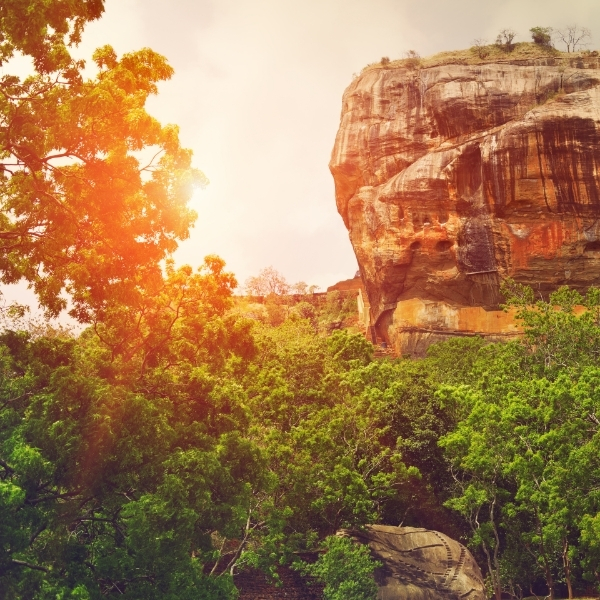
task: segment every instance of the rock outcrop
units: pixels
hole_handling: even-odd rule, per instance
[[[420,528],[371,525],[360,531],[344,531],[340,533],[369,546],[373,557],[382,563],[382,567],[376,569],[375,578],[379,588],[379,597],[388,600],[486,600],[484,583],[481,572],[471,553],[460,543],[439,532]]]
[[[583,290],[600,279],[600,60],[594,55],[558,55],[533,59],[473,64],[445,64],[415,68],[393,63],[368,69],[351,83],[344,95],[341,122],[329,166],[335,179],[337,207],[347,226],[371,305],[372,322],[399,352],[421,352],[429,342],[451,334],[515,335],[519,330],[510,316],[499,311],[501,280],[506,277],[531,285],[543,295],[564,284]]]

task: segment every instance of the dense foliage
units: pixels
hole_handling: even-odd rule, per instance
[[[231,575],[248,566],[261,568],[276,581],[278,564],[291,564],[340,529],[375,522],[428,526],[467,541],[482,563],[495,594],[563,589],[572,593],[599,579],[600,538],[599,455],[600,371],[596,366],[600,337],[600,293],[592,288],[585,298],[562,288],[547,302],[533,302],[530,290],[509,283],[507,291],[527,330],[521,341],[490,345],[477,338],[457,339],[431,347],[426,359],[372,360],[372,346],[360,335],[337,331],[327,335],[293,313],[278,327],[238,316],[231,294],[236,280],[211,256],[196,275],[186,268],[169,270],[163,286],[136,315],[105,323],[74,338],[5,330],[0,339],[2,363],[0,426],[0,499],[2,510],[0,576],[7,598],[100,597],[114,594],[132,598],[175,597],[229,598],[236,594]],[[341,573],[333,551],[323,573]],[[355,582],[360,597],[365,576]]]
[[[446,503],[463,515],[470,527],[472,543],[483,550],[492,587],[498,600],[503,588],[517,594],[543,578],[552,599],[557,582],[564,583],[570,598],[583,580],[599,582],[597,520],[600,513],[598,446],[600,439],[598,415],[600,411],[598,352],[600,340],[600,295],[597,289],[590,289],[585,297],[564,287],[551,295],[549,302],[534,302],[532,290],[508,282],[506,288],[510,303],[517,307],[525,328],[524,340],[517,343],[483,349],[489,354],[476,385],[447,387],[441,392],[461,406],[464,415],[455,428],[441,439],[455,481],[452,498]]]

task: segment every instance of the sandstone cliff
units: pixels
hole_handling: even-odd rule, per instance
[[[564,283],[582,290],[600,279],[600,61],[595,55],[554,54],[521,60],[509,54],[496,62],[460,59],[409,68],[405,61],[369,68],[353,81],[344,94],[341,122],[329,166],[335,179],[337,207],[349,231],[371,305],[372,322],[399,352],[420,352],[431,341],[452,333],[512,335],[518,330],[510,316],[498,311],[500,281],[509,276],[546,294]]]

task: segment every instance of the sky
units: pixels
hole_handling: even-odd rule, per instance
[[[336,210],[333,183],[328,164],[339,122],[343,91],[363,67],[386,56],[396,60],[412,49],[422,56],[469,47],[476,37],[493,41],[500,29],[511,28],[519,32],[516,41],[530,40],[529,29],[534,26],[563,27],[574,22],[592,29],[592,48],[600,48],[600,0],[136,0],[107,0],[104,17],[88,26],[76,54],[89,60],[95,47],[111,44],[119,55],[148,46],[166,56],[176,72],[172,79],[159,85],[159,94],[149,100],[148,111],[162,122],[179,124],[182,144],[194,151],[194,164],[208,176],[210,185],[193,196],[192,207],[200,214],[189,239],[182,243],[175,256],[177,264],[199,265],[206,254],[219,254],[241,283],[264,267],[273,266],[291,282],[303,281],[323,288],[354,275],[358,266],[343,223]]]

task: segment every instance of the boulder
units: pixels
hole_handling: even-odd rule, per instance
[[[384,564],[376,570],[375,577],[379,590],[378,599],[383,600],[486,600],[483,578],[480,570],[471,553],[460,543],[439,532],[422,528],[369,525],[363,530],[342,530],[338,535],[348,536],[361,543],[368,545],[374,558]]]

